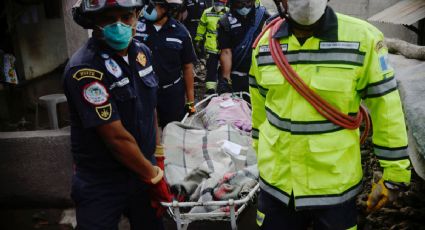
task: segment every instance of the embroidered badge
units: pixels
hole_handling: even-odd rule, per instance
[[[146,31],[146,24],[141,22],[138,22],[136,26],[136,31],[142,32]]]
[[[98,115],[100,119],[105,120],[109,120],[111,118],[112,112],[112,107],[110,103],[104,106],[100,106],[95,108]]]
[[[78,70],[73,76],[73,78],[79,81],[82,79],[87,78],[91,78],[97,80],[102,80],[103,74],[102,72],[92,69],[85,68]]]
[[[108,101],[109,95],[106,89],[102,83],[96,81],[88,84],[83,88],[83,96],[85,100],[91,104],[96,105],[101,105]]]
[[[136,61],[143,67],[145,67],[147,62],[147,60],[145,54],[143,52],[139,52],[137,56]]]
[[[121,77],[122,73],[122,71],[118,64],[112,59],[108,59],[106,60],[105,61],[105,65],[107,69],[111,74],[117,78]]]
[[[384,42],[384,41],[381,40],[380,42],[379,40],[375,46],[375,50],[378,54],[383,48],[386,48],[386,46]]]

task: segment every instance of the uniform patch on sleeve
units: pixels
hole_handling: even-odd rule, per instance
[[[382,73],[383,72],[385,72],[389,70],[390,68],[390,66],[388,60],[388,55],[380,55],[379,57],[379,61]]]
[[[84,86],[83,91],[83,96],[86,101],[95,106],[104,104],[108,100],[109,96],[109,95],[105,87],[102,83],[96,81],[88,84]]]
[[[383,48],[386,48],[386,46],[384,42],[385,41],[380,40],[382,41],[378,41],[375,46],[375,50],[378,54]]]
[[[102,72],[92,69],[85,68],[78,70],[73,76],[73,78],[79,81],[82,79],[87,78],[91,78],[97,80],[102,80],[103,74]]]
[[[97,113],[100,119],[105,120],[109,120],[111,118],[112,112],[112,107],[110,102],[109,104],[102,106],[95,107]]]
[[[143,67],[145,67],[147,63],[147,59],[145,54],[143,52],[139,52],[136,58],[136,61]]]

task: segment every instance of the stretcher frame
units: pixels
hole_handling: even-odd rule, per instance
[[[240,199],[235,200],[231,199],[224,201],[191,202],[180,202],[176,201],[170,202],[161,202],[162,206],[167,208],[167,211],[176,223],[178,230],[187,230],[191,222],[203,220],[216,221],[230,221],[231,229],[233,230],[237,230],[237,220],[240,214],[245,210],[249,203],[254,200],[256,194],[259,189],[259,183],[257,182],[248,195]],[[195,106],[197,112],[190,117],[187,113],[181,122],[190,125],[195,117],[202,113],[211,98],[218,96],[218,94],[212,94],[200,101]],[[188,209],[196,206],[210,206],[229,207],[229,212],[220,211],[218,212],[194,213],[184,213],[183,209]],[[240,98],[244,96],[251,96],[246,92],[237,92],[232,94],[232,96]]]

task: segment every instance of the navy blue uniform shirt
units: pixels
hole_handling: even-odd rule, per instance
[[[159,85],[162,86],[171,84],[182,76],[182,68],[184,64],[192,63],[196,61],[196,57],[189,33],[181,23],[170,17],[158,32],[152,22],[148,21],[143,18],[140,18],[136,28],[136,39],[146,44],[152,50],[153,66],[155,73],[159,79]]]
[[[204,10],[212,6],[212,0],[185,0],[184,5],[185,8],[187,12],[187,16],[183,22],[185,26],[188,30],[193,39],[196,34],[197,27],[199,23],[201,17]]]
[[[125,128],[135,139],[146,158],[152,160],[156,142],[156,130],[154,120],[154,110],[156,106],[157,81],[153,71],[150,51],[145,45],[133,40],[130,44],[128,51],[128,58],[129,64],[100,41],[90,37],[87,43],[74,54],[65,68],[64,83],[64,89],[70,109],[71,129],[71,149],[77,169],[93,172],[107,172],[126,171],[127,169],[119,162],[115,158],[96,131],[96,127],[113,121],[120,120]]]
[[[217,30],[218,34],[217,39],[218,43],[218,47],[220,50],[230,48],[232,50],[244,40],[245,36],[250,28],[255,22],[255,15],[257,8],[252,8],[251,12],[245,17],[242,16],[232,10],[232,11],[222,16],[223,17],[227,17],[230,25],[230,30],[226,31],[225,27],[221,18],[219,21]],[[250,68],[251,62],[251,58],[252,50],[251,46],[246,48],[249,48],[249,53],[245,57],[238,69],[233,69],[241,72],[248,73]],[[254,40],[262,30],[262,26],[265,22],[270,16],[266,11],[263,17],[259,27],[258,27],[254,36]]]

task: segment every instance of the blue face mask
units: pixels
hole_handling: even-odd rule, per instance
[[[157,12],[155,8],[149,13],[145,10],[147,9],[146,6],[143,10],[143,17],[148,20],[151,21],[156,21],[158,17],[158,16]]]
[[[128,47],[129,44],[132,38],[132,27],[123,23],[119,22],[115,22],[117,23],[110,24],[104,27],[103,28],[103,35],[105,39],[105,42],[113,49],[118,51],[123,50]]]
[[[247,8],[249,7],[244,7],[242,8],[236,9],[236,12],[241,15],[244,16],[248,15],[250,13],[251,9],[251,7]]]

